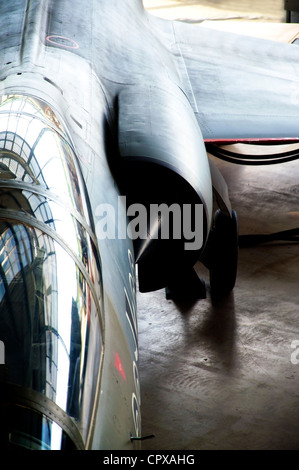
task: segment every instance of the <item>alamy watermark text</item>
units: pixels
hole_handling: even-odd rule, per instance
[[[169,205],[165,203],[157,204],[150,204],[149,207],[139,203],[135,203],[127,207],[126,212],[123,210],[126,205],[126,196],[119,196],[117,206],[106,203],[98,205],[95,212],[96,217],[99,219],[96,225],[97,236],[101,239],[124,239],[128,237],[133,240],[150,238],[155,239],[184,239],[184,248],[187,250],[199,250],[203,244],[203,221],[204,215],[203,204],[184,204],[180,205],[176,203]]]

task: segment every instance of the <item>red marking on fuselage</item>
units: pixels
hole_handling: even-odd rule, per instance
[[[273,138],[239,138],[233,139],[229,138],[225,139],[204,139],[205,144],[213,144],[224,145],[242,143],[257,144],[261,143],[262,144],[284,144],[297,143],[299,142],[299,138],[297,137],[277,137]]]
[[[78,46],[77,42],[70,38],[58,35],[50,35],[46,37],[46,39],[47,41],[52,44],[63,48],[73,49],[77,49],[79,48],[79,44]]]
[[[124,380],[127,380],[126,377],[124,369],[122,363],[118,354],[119,353],[116,353],[115,362],[115,366],[122,376]]]

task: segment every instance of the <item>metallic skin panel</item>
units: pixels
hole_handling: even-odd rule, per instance
[[[48,399],[75,421],[84,442],[87,437],[100,378],[102,350],[102,295],[100,259],[96,248],[84,185],[76,163],[76,158],[66,135],[53,111],[43,103],[31,97],[13,95],[3,97],[0,107],[0,154],[0,320],[1,339],[7,345],[5,369],[0,380],[21,387],[26,391],[31,390]],[[47,439],[47,446],[58,446],[56,432]],[[30,416],[37,412],[37,405],[32,405]],[[26,447],[30,439],[17,440]],[[19,430],[13,429],[10,436],[19,435]],[[19,405],[12,400],[11,406]]]

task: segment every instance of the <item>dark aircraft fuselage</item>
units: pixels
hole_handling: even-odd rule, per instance
[[[135,256],[140,259],[140,284],[144,291],[165,287],[169,274],[184,265],[192,266],[205,243],[211,222],[212,190],[209,166],[201,134],[171,56],[151,29],[140,0],[99,0],[90,2],[51,0],[13,0],[0,3],[0,92],[0,339],[5,347],[5,364],[1,366],[1,445],[10,448],[50,449],[73,448],[132,448],[141,432],[136,303]],[[163,202],[200,204],[204,206],[203,241],[199,249],[189,251],[186,257],[180,240],[156,249],[135,243],[125,232],[123,237],[101,232],[104,212],[112,208],[112,228],[118,230],[121,219],[127,221],[126,204],[139,202],[146,205]]]

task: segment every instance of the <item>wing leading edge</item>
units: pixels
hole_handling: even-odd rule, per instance
[[[181,22],[167,22],[155,19],[154,23],[163,31],[164,38],[175,59],[180,75],[182,83],[192,105],[205,141],[261,139],[265,140],[299,137],[299,46],[217,30],[201,25],[193,25]]]

